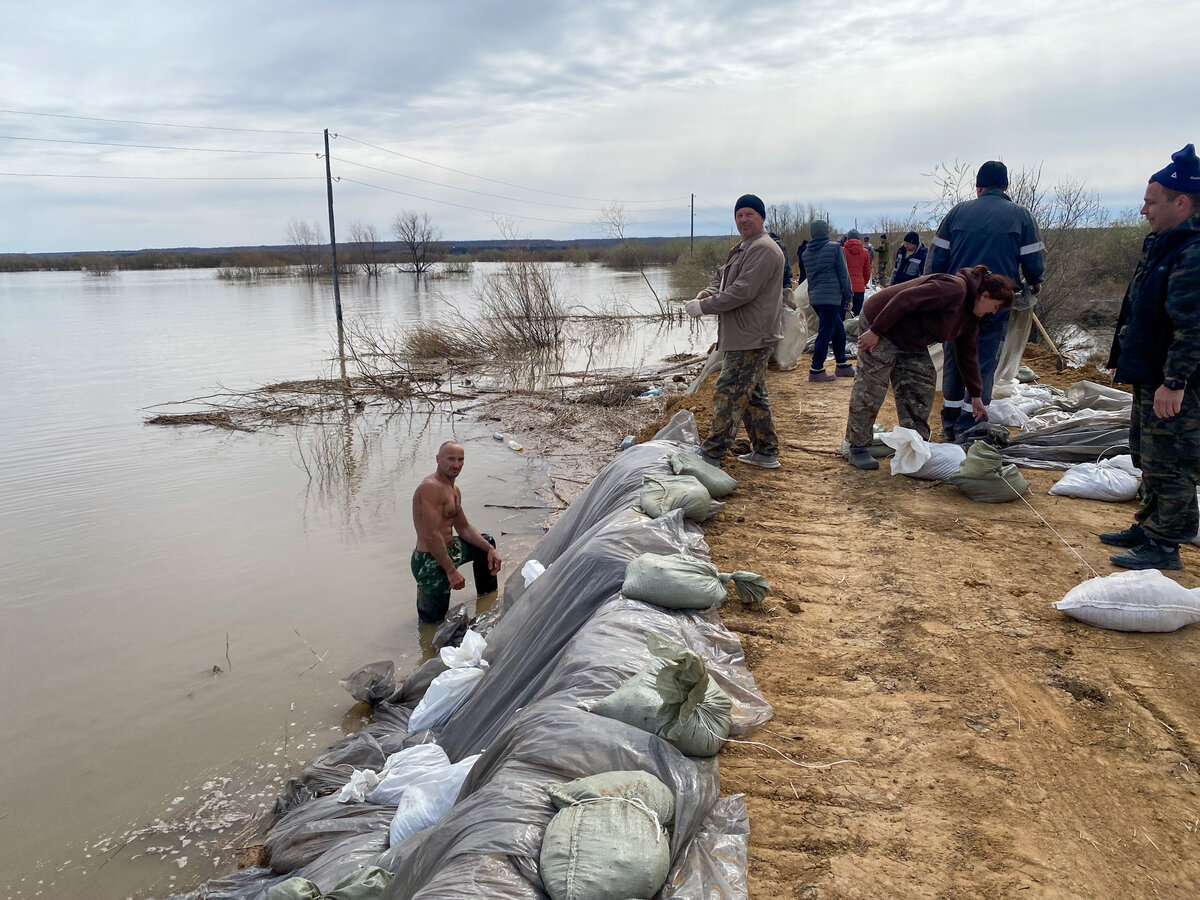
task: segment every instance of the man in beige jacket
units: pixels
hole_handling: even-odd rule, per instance
[[[778,446],[765,384],[766,369],[777,342],[782,338],[782,292],[780,287],[785,263],[783,252],[764,229],[766,213],[763,201],[753,194],[740,196],[735,205],[735,224],[742,239],[730,252],[725,264],[719,268],[709,286],[684,305],[690,316],[718,315],[717,349],[724,352],[723,364],[714,393],[714,408],[710,435],[701,446],[706,461],[719,466],[732,445],[740,421],[745,426],[753,451],[736,457],[743,463],[767,469],[779,468]]]

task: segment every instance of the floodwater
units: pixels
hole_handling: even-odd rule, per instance
[[[211,269],[91,276],[80,273],[0,274],[0,718],[4,734],[0,781],[0,898],[161,897],[190,888],[233,859],[232,838],[271,804],[289,775],[361,722],[361,713],[337,680],[367,662],[392,658],[403,675],[421,659],[408,558],[413,544],[410,497],[442,440],[454,437],[466,445],[466,467],[459,481],[473,525],[497,536],[509,572],[542,533],[545,511],[495,508],[536,504],[546,464],[494,441],[484,423],[437,414],[355,418],[340,425],[241,433],[144,425],[147,406],[332,372],[332,286],[293,280],[252,284],[220,282]],[[407,323],[445,315],[451,301],[469,312],[472,288],[490,269],[477,264],[472,275],[415,286],[410,276],[349,280],[341,288],[345,315]],[[576,349],[595,366],[647,362],[708,346],[712,330],[636,328],[626,341]],[[593,267],[558,266],[559,288],[577,305],[655,307],[641,276]],[[323,451],[335,451],[336,464],[312,478],[305,467]],[[665,272],[651,275],[661,295],[667,287]]]

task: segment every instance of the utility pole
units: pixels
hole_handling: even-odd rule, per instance
[[[329,129],[324,129],[325,162],[327,183],[327,195],[334,299],[338,340],[338,351],[342,380],[346,381],[343,316],[340,294],[339,277],[337,256],[333,193],[330,158]]]
[[[691,193],[691,227],[689,249],[689,254],[694,253],[694,208],[695,194]]]

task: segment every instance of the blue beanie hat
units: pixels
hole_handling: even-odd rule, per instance
[[[1200,192],[1200,161],[1197,157],[1194,145],[1189,143],[1181,150],[1173,154],[1171,163],[1150,177],[1149,181],[1158,183],[1170,190],[1186,193]]]
[[[766,212],[764,203],[758,196],[751,194],[747,194],[739,197],[735,204],[735,213],[742,208],[750,208],[754,210],[765,220],[766,218]]]

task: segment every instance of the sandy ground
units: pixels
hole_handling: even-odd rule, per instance
[[[854,761],[822,769],[799,767],[760,747],[728,744],[721,757],[723,792],[745,792],[751,816],[750,890],[752,898],[1117,898],[1200,897],[1200,626],[1165,635],[1116,633],[1077,624],[1050,606],[1092,573],[1024,503],[976,504],[953,487],[891,476],[886,462],[875,472],[857,472],[839,457],[851,381],[810,385],[804,367],[769,374],[769,390],[782,448],[782,469],[768,472],[726,462],[742,485],[724,512],[704,529],[720,569],[749,569],[768,577],[773,591],[760,610],[732,600],[722,609],[726,625],[740,634],[752,672],[774,708],[774,718],[754,736],[804,764]],[[1026,469],[1030,503],[1100,575],[1116,571],[1096,533],[1127,526],[1135,506],[1047,496],[1059,473]],[[683,399],[706,434],[711,410],[711,378],[702,392]],[[1190,588],[1200,585],[1200,549],[1188,546],[1178,581]],[[1064,385],[1086,373],[1056,375],[1044,357],[1031,363],[1048,382]],[[890,398],[879,421],[895,423]]]

